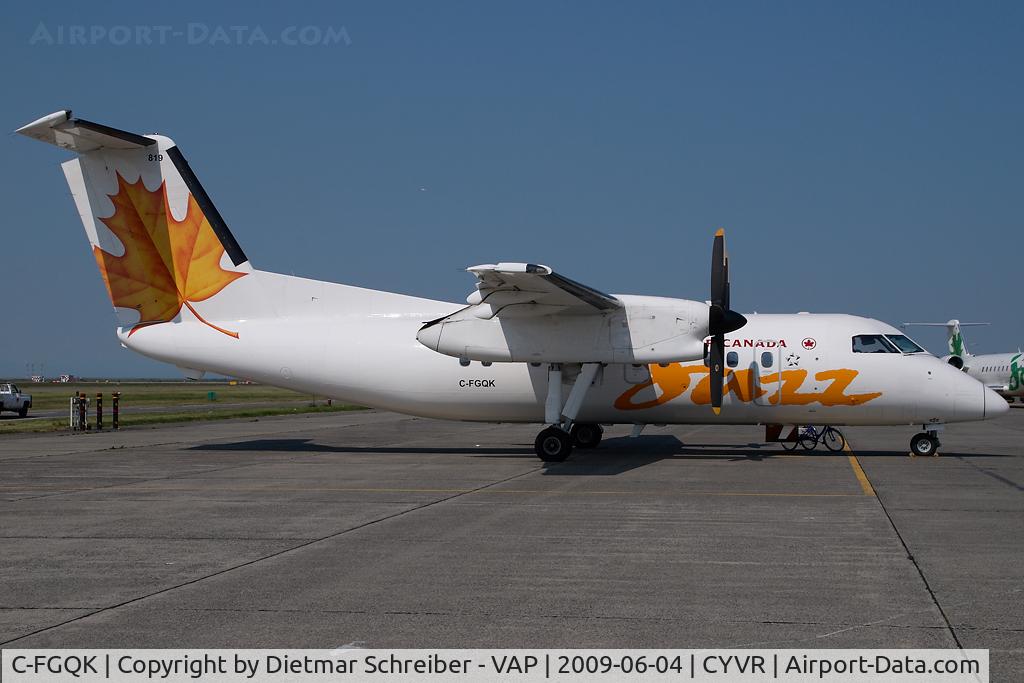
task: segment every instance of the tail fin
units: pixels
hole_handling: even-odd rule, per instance
[[[947,344],[950,355],[965,359],[970,357],[970,354],[966,347],[960,327],[988,325],[991,323],[962,322],[956,319],[952,319],[944,323],[930,323],[910,322],[901,324],[903,327],[912,326],[941,326],[946,328],[947,332]]]
[[[206,321],[192,304],[206,301],[253,270],[246,256],[173,140],[162,136],[135,134],[72,117],[70,109],[50,114],[15,131],[77,153],[79,157],[61,164],[109,295],[124,326],[132,326],[132,333],[141,327],[173,320],[186,307],[198,320],[226,334],[237,337],[235,333]]]
[[[968,354],[960,328],[960,320],[952,319],[946,323],[948,347],[951,355],[957,356],[962,358]]]

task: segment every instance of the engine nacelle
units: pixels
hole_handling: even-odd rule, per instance
[[[516,316],[494,315],[476,309],[489,304],[473,305],[423,327],[417,335],[418,340],[432,350],[455,357],[479,361],[565,363],[594,362],[644,364],[695,360],[703,357],[705,339],[708,333],[709,305],[696,301],[657,297],[617,295],[624,307],[604,312],[590,311],[576,314],[570,309],[553,312],[538,304],[536,310],[520,307]]]

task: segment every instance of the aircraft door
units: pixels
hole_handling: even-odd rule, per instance
[[[755,404],[768,406],[778,404],[781,396],[781,358],[777,343],[773,343],[769,346],[768,340],[759,340],[759,345],[753,349],[750,367],[756,382],[755,386],[764,392],[755,391]]]

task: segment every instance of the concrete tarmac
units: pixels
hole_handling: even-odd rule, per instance
[[[1024,409],[990,422],[948,426],[939,458],[910,458],[907,449],[913,428],[848,428],[849,452],[783,452],[754,427],[678,426],[651,428],[640,439],[628,439],[626,427],[609,428],[599,450],[577,451],[569,462],[544,466],[532,453],[537,426],[451,423],[371,411],[203,423],[77,435],[11,435],[0,439],[0,644],[6,647],[404,647],[989,647],[994,681],[1024,677]]]

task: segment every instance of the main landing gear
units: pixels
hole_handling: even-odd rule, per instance
[[[603,435],[603,428],[597,423],[579,423],[575,421],[587,392],[592,384],[600,367],[600,363],[583,363],[568,396],[563,405],[562,396],[562,372],[561,365],[552,363],[548,369],[548,390],[545,406],[545,420],[550,426],[540,432],[535,441],[535,452],[541,460],[547,462],[562,462],[568,458],[574,447],[585,448],[594,448],[599,444]]]
[[[570,430],[575,447],[583,449],[589,449],[596,448],[601,442],[603,435],[603,427],[596,423],[575,423]]]
[[[938,438],[939,425],[925,425],[927,431],[916,434],[911,440],[910,447],[914,456],[937,456],[939,448],[941,444]]]

